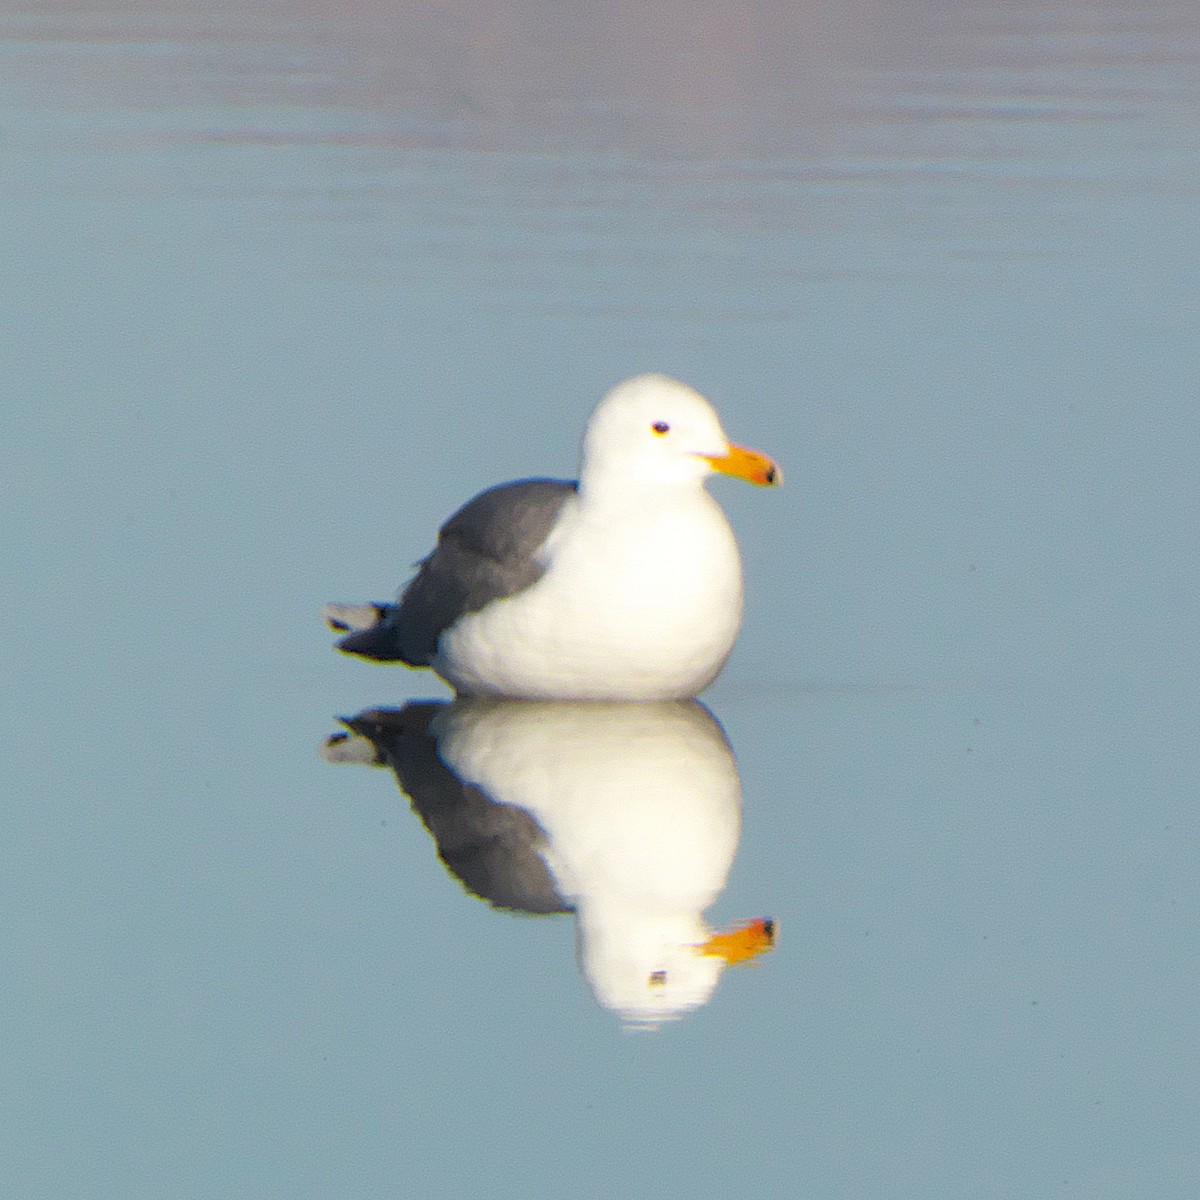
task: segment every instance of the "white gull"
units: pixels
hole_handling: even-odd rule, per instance
[[[742,620],[743,586],[739,549],[725,515],[703,486],[714,470],[765,486],[780,483],[780,471],[770,458],[730,443],[711,404],[693,388],[662,375],[651,373],[619,384],[601,401],[588,422],[581,449],[578,483],[536,478],[497,486],[480,494],[455,513],[440,530],[438,543],[394,604],[327,605],[325,617],[334,629],[351,631],[338,648],[367,658],[430,667],[460,693],[558,700],[660,700],[695,696],[714,680],[732,650]]]

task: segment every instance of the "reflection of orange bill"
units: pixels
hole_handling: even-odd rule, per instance
[[[702,455],[718,472],[739,477],[759,486],[773,486],[782,482],[782,472],[774,461],[761,453],[739,446],[731,445],[728,454],[723,456],[714,456]]]
[[[702,953],[721,957],[730,965],[748,962],[771,949],[774,945],[776,930],[775,921],[770,918],[758,918],[725,932],[715,934],[699,947]]]

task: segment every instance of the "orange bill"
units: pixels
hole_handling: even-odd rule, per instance
[[[702,953],[721,957],[730,965],[748,962],[771,949],[775,941],[775,920],[768,918],[758,918],[723,933],[714,934],[699,947]]]
[[[728,454],[721,456],[713,456],[703,455],[718,472],[739,477],[759,486],[773,486],[782,483],[782,472],[773,460],[755,451],[731,444]]]

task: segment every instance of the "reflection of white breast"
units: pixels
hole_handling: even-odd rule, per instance
[[[696,948],[711,934],[701,915],[723,888],[740,836],[740,786],[735,760],[718,724],[697,702],[569,704],[472,700],[458,702],[434,719],[440,755],[448,767],[498,800],[529,810],[547,834],[545,858],[563,895],[577,908],[580,961],[599,1000],[632,1021],[647,1022],[675,1015],[704,1002],[717,982],[723,961]]]
[[[709,683],[727,659],[740,626],[743,604],[741,564],[736,542],[722,510],[703,489],[696,489],[655,510],[633,513],[589,510],[585,504],[567,509],[541,554],[550,569],[532,587],[460,620],[442,637],[438,669],[466,691],[529,695],[569,693],[580,699],[611,697],[615,689],[636,700],[695,694]]]

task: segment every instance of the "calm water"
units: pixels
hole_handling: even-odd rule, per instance
[[[1200,370],[1200,10],[1190,3],[868,3],[726,6],[471,5],[124,4],[0,8],[0,475],[8,832],[2,843],[5,1190],[20,1197],[705,1196],[1184,1198],[1200,1191],[1197,885],[1197,393]],[[326,763],[317,751],[342,716],[446,695],[435,679],[338,657],[317,617],[325,600],[387,596],[454,506],[485,484],[530,473],[571,474],[582,420],[607,386],[648,368],[678,374],[715,400],[733,437],[779,457],[789,481],[777,494],[715,482],[742,540],[749,580],[748,620],[734,658],[696,716],[702,768],[662,740],[663,784],[687,779],[693,801],[647,785],[603,827],[639,849],[654,812],[692,821],[697,867],[632,861],[682,889],[706,930],[773,916],[779,945],[694,990],[681,1018],[635,1033],[609,1005],[584,915],[515,916],[466,893],[388,773]],[[594,772],[525,800],[570,851]],[[424,754],[435,799],[455,794],[445,771],[483,772],[465,722]],[[515,820],[501,879],[558,908],[562,881],[539,875]]]

